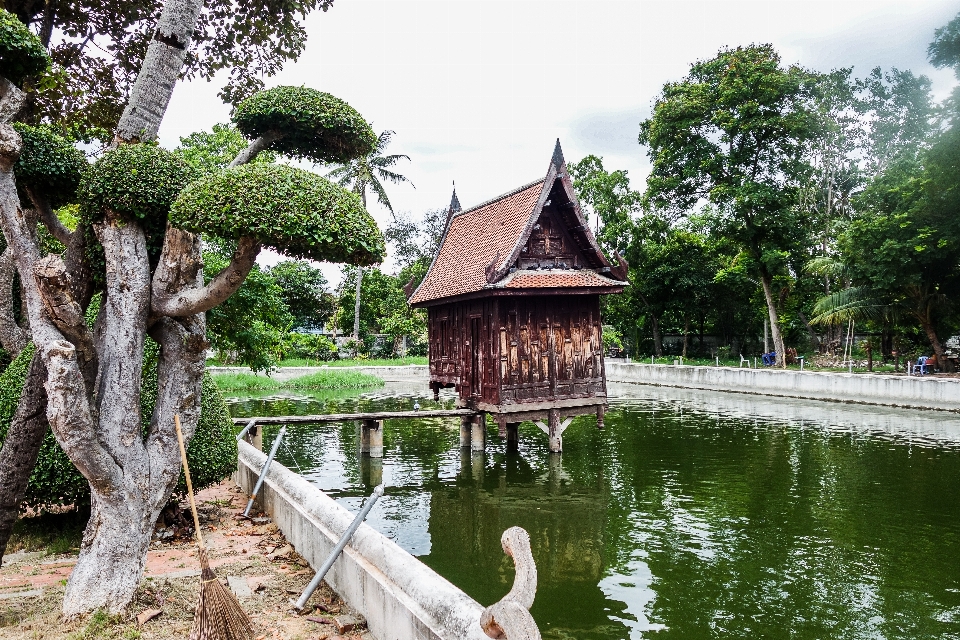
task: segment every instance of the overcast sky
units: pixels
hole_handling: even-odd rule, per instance
[[[415,185],[388,186],[394,209],[419,216],[423,211],[448,205],[453,180],[464,208],[545,175],[555,139],[560,138],[568,162],[592,153],[603,157],[607,169],[628,169],[635,189],[642,189],[647,167],[645,151],[636,143],[639,126],[664,82],[681,79],[695,60],[711,57],[722,47],[772,42],[786,63],[798,63],[820,72],[847,65],[863,76],[874,66],[908,68],[932,77],[937,96],[945,96],[956,82],[951,72],[934,70],[924,55],[935,30],[960,12],[960,2],[920,1],[709,1],[577,0],[335,0],[333,8],[307,18],[308,43],[304,54],[266,85],[303,85],[334,94],[360,111],[378,132],[389,128],[397,133],[388,151],[412,157],[398,167]],[[228,120],[230,110],[217,99],[218,84],[203,81],[178,85],[160,132],[161,144],[176,147],[179,137]],[[372,205],[370,210],[383,226],[389,214]]]

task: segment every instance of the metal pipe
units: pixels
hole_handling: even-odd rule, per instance
[[[384,494],[384,485],[380,484],[376,487],[366,503],[345,532],[336,546],[310,582],[294,606],[296,611],[301,611],[320,583],[344,549],[377,501]]]
[[[280,430],[276,439],[275,439],[270,452],[262,469],[260,475],[243,514],[244,517],[248,517],[256,496],[260,489],[272,462],[276,454],[282,439],[286,432],[286,428],[284,425]]]
[[[242,440],[255,425],[256,427],[257,419],[253,417],[246,425],[236,437],[238,442]]]

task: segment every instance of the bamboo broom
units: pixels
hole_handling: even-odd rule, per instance
[[[190,636],[190,640],[249,640],[253,635],[252,623],[234,596],[215,575],[209,564],[196,510],[191,480],[178,413],[175,417],[175,422],[190,506],[193,516],[198,544],[201,569],[201,588],[195,612],[194,624]]]

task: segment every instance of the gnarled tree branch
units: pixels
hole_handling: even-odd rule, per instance
[[[52,255],[39,259],[34,266],[34,274],[47,316],[66,339],[73,343],[77,351],[77,359],[87,391],[92,389],[96,376],[98,360],[92,333],[87,326],[82,308],[73,296],[73,284],[64,262],[59,256]]]
[[[168,227],[162,254],[153,278],[152,314],[158,316],[183,317],[202,313],[222,303],[238,290],[253,267],[261,248],[260,244],[252,237],[241,237],[229,265],[203,287],[184,288],[179,284],[185,281],[181,276],[182,267],[179,258],[187,254],[187,247],[197,240],[191,234]]]
[[[266,149],[274,142],[283,136],[277,131],[269,131],[251,142],[247,148],[240,152],[234,160],[228,166],[233,167],[248,163],[255,159],[260,152]]]

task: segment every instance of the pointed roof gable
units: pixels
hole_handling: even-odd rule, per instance
[[[492,290],[540,289],[554,292],[560,289],[586,289],[600,293],[617,293],[625,286],[626,264],[621,258],[617,267],[613,267],[601,251],[582,214],[557,140],[546,177],[528,184],[469,209],[454,213],[454,201],[459,205],[455,192],[451,204],[451,215],[437,254],[426,276],[408,301],[413,306],[428,306],[432,303]],[[564,238],[578,254],[576,269],[564,263],[524,267],[520,258],[543,215],[558,223]]]

